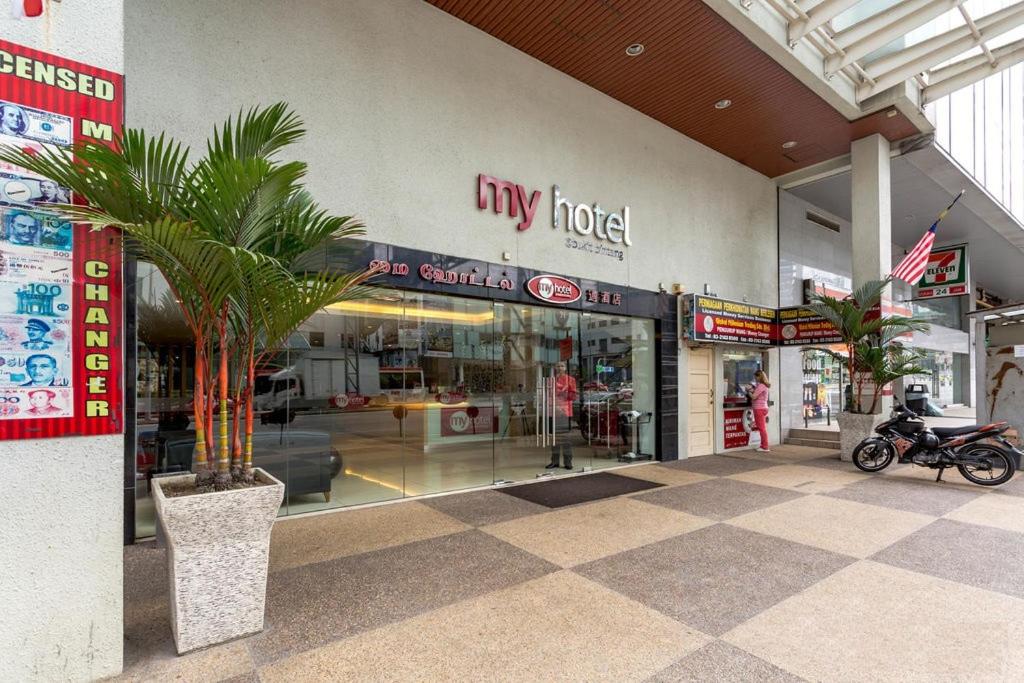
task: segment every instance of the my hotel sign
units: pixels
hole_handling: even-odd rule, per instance
[[[630,247],[632,243],[629,206],[625,206],[617,212],[606,211],[598,204],[575,203],[561,194],[558,184],[552,186],[552,230],[564,230],[567,234],[565,247],[623,260],[624,252],[616,246]],[[517,230],[524,231],[531,227],[540,205],[542,194],[540,190],[527,190],[523,185],[484,174],[478,174],[477,207],[484,211],[490,206],[495,214],[507,213],[509,217],[518,219]],[[577,237],[595,237],[599,243],[578,240]]]

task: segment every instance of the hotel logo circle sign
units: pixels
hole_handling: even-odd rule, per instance
[[[527,281],[526,286],[527,292],[534,297],[544,302],[556,304],[568,304],[578,301],[582,294],[582,290],[575,282],[559,276],[551,275],[538,275]]]
[[[632,247],[632,236],[630,230],[630,210],[628,205],[617,211],[607,211],[598,203],[589,204],[573,201],[562,193],[557,184],[552,186],[551,218],[553,230],[563,230],[571,236],[566,243],[574,242],[576,237],[592,237],[600,243],[601,249],[584,249],[593,253],[618,254],[621,259],[622,252],[604,245]],[[540,205],[542,194],[540,190],[529,191],[523,185],[484,174],[479,174],[477,180],[477,204],[479,209],[485,210],[490,206],[495,214],[507,213],[509,217],[517,219],[516,227],[519,232],[531,229]]]

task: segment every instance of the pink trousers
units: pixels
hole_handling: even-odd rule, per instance
[[[755,425],[760,434],[761,441],[760,444],[760,448],[769,448],[768,442],[769,444],[767,425],[768,408],[755,408],[754,411]]]

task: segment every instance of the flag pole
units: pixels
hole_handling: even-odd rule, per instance
[[[946,216],[953,207],[965,194],[965,188],[961,190],[947,207],[941,211],[934,222],[918,242],[889,274],[888,279],[899,279],[913,286],[918,282],[925,273],[926,265],[934,243],[939,222]]]
[[[937,218],[929,230],[934,230],[938,224],[948,213],[953,207],[965,194],[965,189],[961,189],[961,190],[947,207],[940,212]]]

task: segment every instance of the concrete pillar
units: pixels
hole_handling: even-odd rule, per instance
[[[0,463],[3,469],[3,485],[0,489],[0,595],[0,681],[90,681],[121,673],[123,646],[123,540],[124,436],[120,434],[0,442]],[[44,2],[46,16],[18,21],[9,18],[7,6],[0,9],[3,40],[123,74],[123,0],[90,0],[86,2]]]
[[[876,134],[853,142],[851,150],[852,178],[852,276],[854,289],[868,281],[881,279],[892,270],[891,232],[890,144],[882,135]]]
[[[890,143],[881,135],[877,134],[854,141],[851,148],[852,186],[852,283],[855,290],[866,282],[884,278],[892,269],[890,153]],[[884,395],[880,408],[881,414],[887,414],[891,410],[892,398]],[[882,295],[889,297],[891,292]]]

